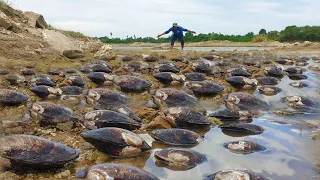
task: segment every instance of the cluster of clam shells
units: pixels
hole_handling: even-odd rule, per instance
[[[289,57],[283,57],[276,60],[272,64],[246,63],[237,66],[227,61],[217,61],[217,56],[209,55],[192,62],[188,57],[182,57],[175,58],[170,61],[160,61],[156,56],[150,56],[135,62],[131,56],[122,56],[123,65],[115,71],[106,61],[95,60],[88,64],[81,66],[78,70],[52,71],[47,74],[37,74],[30,70],[24,71],[20,74],[10,74],[5,78],[11,86],[28,87],[30,92],[42,100],[30,103],[29,96],[15,90],[7,89],[0,89],[0,106],[17,106],[24,105],[28,108],[27,112],[36,123],[40,123],[42,127],[50,127],[67,122],[80,123],[83,130],[80,136],[98,150],[113,158],[125,158],[138,156],[153,148],[134,130],[143,130],[143,120],[128,106],[132,103],[127,94],[138,94],[149,93],[152,97],[145,107],[153,108],[164,114],[164,120],[169,123],[172,128],[147,131],[154,140],[171,147],[155,151],[154,156],[159,166],[177,170],[187,170],[207,161],[208,156],[191,148],[203,142],[205,138],[190,130],[194,127],[203,128],[210,128],[211,123],[207,117],[214,117],[219,119],[223,122],[219,127],[224,134],[236,133],[242,136],[253,135],[259,135],[267,130],[263,127],[253,124],[248,121],[259,114],[270,110],[270,104],[243,90],[258,89],[261,94],[272,96],[282,91],[277,85],[283,76],[287,76],[291,79],[297,81],[289,85],[299,88],[308,87],[306,83],[300,81],[308,78],[304,73],[308,61],[303,58],[295,61]],[[73,161],[79,157],[79,151],[55,141],[32,135],[15,134],[4,136],[1,140],[1,156],[11,161],[11,168],[20,168],[43,169],[62,166]],[[100,179],[159,179],[148,172],[130,165],[106,163],[92,166],[75,173],[77,178]],[[299,95],[292,95],[279,99],[289,107],[303,111],[312,112],[319,111],[320,103],[310,98]],[[264,151],[268,148],[252,141],[239,140],[225,143],[221,145],[232,153],[247,154]],[[207,176],[203,179],[268,179],[261,175],[248,170],[238,170],[223,170]],[[223,96],[224,109],[208,114],[201,107],[200,98],[204,97]],[[48,101],[52,99],[70,102],[76,107],[82,103],[92,106],[94,110],[83,114],[79,117],[69,108],[60,104]],[[224,81],[226,85],[219,84],[210,78],[218,74],[225,76]],[[235,92],[225,94],[227,85],[233,87]],[[287,65],[297,65],[284,70],[276,64]],[[310,70],[319,71],[319,64],[309,66]],[[249,65],[259,70],[260,76],[250,70]],[[153,87],[155,81],[162,86],[150,92]],[[144,78],[151,70],[153,80]],[[126,75],[116,75],[117,71],[125,71]],[[86,89],[88,84],[94,84],[96,88]],[[184,64],[184,69],[176,63]],[[236,123],[223,123],[231,121]]]

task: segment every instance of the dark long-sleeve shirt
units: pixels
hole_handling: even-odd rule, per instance
[[[173,33],[174,34],[172,35],[179,36],[183,35],[183,31],[188,31],[188,29],[186,29],[180,26],[178,26],[177,29],[175,29],[172,27],[166,31],[164,32],[167,34],[172,31]]]

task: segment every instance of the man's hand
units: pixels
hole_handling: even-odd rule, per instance
[[[197,34],[196,33],[195,31],[187,30],[187,32],[189,32],[193,34]]]
[[[157,35],[157,38],[161,37],[161,35]]]

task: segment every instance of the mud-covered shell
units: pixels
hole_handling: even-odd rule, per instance
[[[8,75],[6,78],[6,79],[10,84],[11,85],[19,85],[26,82],[26,78],[20,75],[16,74],[11,74],[13,75]]]
[[[260,84],[265,85],[276,85],[280,82],[279,81],[278,79],[274,77],[267,76],[265,77],[258,77],[257,79]]]
[[[180,68],[176,65],[172,63],[166,63],[160,64],[160,62],[157,66],[156,64],[155,67],[156,71],[161,72],[169,72],[176,73],[180,72]]]
[[[99,105],[104,106],[110,106],[126,104],[129,100],[127,96],[121,93],[119,93],[115,91],[104,88],[97,88],[89,90],[86,96],[87,101],[91,102],[98,102]]]
[[[64,86],[60,88],[64,94],[71,95],[78,95],[82,94],[83,90],[83,88],[76,86]]]
[[[46,74],[38,74],[34,76],[34,79],[41,78],[43,78],[48,79],[53,81],[53,79],[50,75]]]
[[[229,179],[236,180],[267,180],[269,179],[261,175],[251,171],[247,170],[222,170],[224,171],[220,171],[213,174],[205,177],[204,180],[225,180]]]
[[[299,58],[301,59],[297,61],[305,61],[306,62],[311,59],[310,57],[306,56],[300,56]]]
[[[257,68],[261,68],[261,67],[260,63],[252,59],[247,59],[249,60],[245,60],[243,63],[244,65],[249,66],[253,66]]]
[[[153,77],[154,77],[160,82],[164,84],[168,85],[174,82],[178,84],[185,82],[185,77],[182,75],[178,75],[171,72],[162,72],[154,74],[153,73]]]
[[[80,118],[80,121],[89,129],[94,129],[106,127],[117,127],[125,129],[132,130],[137,129],[141,127],[141,123],[138,122],[121,113],[109,110],[98,110],[90,112],[89,112]]]
[[[276,62],[283,65],[290,65],[294,64],[294,61],[287,59],[278,59],[274,61]]]
[[[266,67],[265,66],[264,71],[267,76],[276,77],[281,77],[283,76],[283,72],[282,69],[275,66],[268,66],[270,67]]]
[[[270,105],[264,101],[250,94],[241,92],[233,92],[235,93],[230,93],[230,94],[224,97],[225,102],[226,106],[227,107],[232,110],[246,110],[250,111],[263,110],[268,110],[270,107]]]
[[[188,107],[171,107],[167,109],[163,112],[166,114],[166,119],[174,125],[174,126],[179,127],[186,127],[203,126],[207,126],[211,124],[207,117],[205,116],[201,113]]]
[[[63,104],[61,105],[66,105],[70,107],[71,106],[75,106],[80,105],[82,104],[83,96],[79,95],[62,95],[59,100],[59,103]]]
[[[111,65],[110,67],[105,61],[96,60],[90,63],[91,64],[87,64],[85,65],[80,67],[79,71],[83,72],[83,73],[100,72],[111,73],[112,71]]]
[[[94,146],[100,151],[112,157],[131,157],[136,156],[150,149],[150,146],[138,135],[130,131],[124,129],[113,127],[109,127],[103,128],[88,131],[81,133],[81,137]]]
[[[141,120],[130,108],[125,105],[119,105],[115,106],[110,107],[109,111],[110,110],[123,114],[136,121],[141,122]]]
[[[214,60],[214,59],[219,57],[220,56],[212,55],[206,55],[202,57],[205,59],[210,60]]]
[[[242,140],[238,140],[240,141],[236,141],[228,142],[223,144],[223,147],[228,149],[231,152],[238,154],[250,154],[252,153],[266,150],[267,149],[263,146],[257,143],[250,141]]]
[[[110,67],[107,63],[103,62],[103,64],[91,64],[90,63],[89,68],[91,68],[93,72],[98,72],[111,73],[112,71],[111,65]]]
[[[89,79],[94,83],[100,85],[104,85],[102,84],[109,83],[105,85],[111,85],[114,77],[114,75],[110,75],[106,73],[102,72],[94,72],[87,75],[88,80]]]
[[[184,74],[186,78],[187,79],[193,81],[204,81],[206,79],[206,75],[202,73],[194,72],[190,72],[192,73],[188,73]]]
[[[126,55],[121,58],[123,62],[124,61],[129,61],[133,60],[133,56],[129,55]]]
[[[186,82],[185,85],[188,88],[197,96],[208,96],[215,95],[223,91],[224,89],[224,87],[218,84],[208,81],[193,81],[189,82]]]
[[[251,89],[256,87],[258,83],[259,82],[255,79],[250,79],[246,77],[242,76],[234,76],[230,77],[225,79],[225,80],[234,87],[236,88],[243,89]]]
[[[182,106],[186,106],[191,107],[199,105],[200,103],[195,97],[184,92],[180,91],[176,89],[170,88],[163,88],[156,90],[153,96],[154,103],[161,106],[164,105],[169,106],[167,107]]]
[[[224,66],[224,67],[232,65],[230,64],[232,63],[225,61],[220,61],[216,63],[216,66]]]
[[[241,133],[252,134],[260,134],[264,132],[266,130],[262,127],[257,125],[246,123],[239,123],[235,124],[226,124],[218,126],[223,130],[221,131],[229,131]]]
[[[62,94],[62,90],[59,88],[55,88],[48,86],[41,85],[39,86],[35,86],[31,88],[30,87],[30,91],[34,93],[36,95],[41,98],[46,98],[50,95],[56,96],[60,96]]]
[[[182,56],[179,56],[171,58],[171,61],[177,62],[181,62],[188,63],[188,61]]]
[[[235,68],[231,70],[231,75],[234,76],[239,76],[250,77],[252,76],[252,72],[249,70],[245,68]]]
[[[133,62],[129,62],[128,65],[132,70],[132,71],[137,72],[144,71],[142,70],[147,70],[149,68],[149,64],[145,62],[141,61],[131,61]]]
[[[296,81],[288,84],[293,87],[300,88],[309,87],[308,83],[299,81]]]
[[[265,85],[266,86],[262,86],[258,87],[259,93],[267,95],[275,95],[281,92],[282,90],[282,89],[275,86],[271,86]]]
[[[310,69],[314,71],[320,71],[320,65],[318,64],[312,64],[314,65],[310,65],[309,68]]]
[[[77,70],[75,69],[67,69],[64,71],[68,74],[78,73],[77,72]]]
[[[291,95],[293,96],[287,96],[281,99],[289,106],[298,109],[304,109],[308,110],[309,109],[313,111],[319,111],[320,104],[316,99],[312,99],[308,97],[296,95]]]
[[[167,165],[169,169],[173,168],[175,169],[176,168],[180,170],[187,170],[196,167],[197,165],[207,161],[207,159],[205,155],[198,152],[194,150],[181,148],[169,148],[154,152],[154,157],[159,161]]]
[[[303,80],[308,79],[308,76],[301,74],[291,74],[293,75],[288,75],[289,79],[294,80]]]
[[[233,111],[229,109],[222,109],[224,110],[217,111],[210,114],[209,116],[218,118],[223,121],[227,121],[244,120],[251,120],[253,116],[250,112],[246,111]]]
[[[144,59],[148,62],[155,62],[159,60],[159,58],[155,56],[149,56]]]
[[[64,77],[65,75],[63,71],[59,70],[52,70],[48,71],[49,76],[50,75]]]
[[[182,129],[173,128],[171,129],[166,129],[156,130],[152,131],[152,137],[156,140],[161,142],[165,144],[177,146],[194,146],[198,144],[199,144],[199,142],[203,141],[203,138],[201,136],[194,132],[188,130]]]
[[[285,71],[290,74],[302,74],[303,72],[303,70],[299,67],[290,67],[284,70]]]
[[[309,63],[299,60],[298,59],[295,63],[296,66],[307,66]]]
[[[82,65],[79,69],[80,72],[87,74],[93,72],[93,71],[89,66],[85,65],[83,67]]]
[[[9,74],[9,71],[4,69],[0,69],[0,75],[5,75]]]
[[[76,75],[74,75],[69,77],[68,76],[67,81],[70,85],[71,86],[75,86],[84,87],[85,85],[85,83],[81,77],[82,76]]]
[[[54,87],[56,84],[57,83],[50,78],[39,77],[37,78],[33,78],[31,81],[31,82],[33,86],[37,86],[44,85]]]
[[[34,70],[30,69],[26,69],[21,71],[21,75],[28,76],[35,75],[36,74]]]
[[[63,123],[77,120],[77,118],[73,116],[73,111],[70,109],[55,103],[49,102],[37,102],[28,106],[29,110],[31,114],[31,117],[38,119],[40,119],[42,124],[47,125],[49,125],[59,123]]]
[[[79,156],[79,153],[73,149],[57,142],[54,142],[44,138],[36,136],[30,135],[12,135],[1,138],[1,145],[0,147],[2,154],[1,156],[10,160],[11,162],[11,167],[19,166],[21,168],[34,168],[38,169],[47,168],[51,168],[56,166],[60,166],[71,161],[75,159]]]
[[[141,92],[145,91],[151,87],[152,85],[152,83],[151,82],[138,77],[125,75],[120,75],[122,76],[116,76],[114,79],[114,83],[118,85],[121,89],[121,91],[128,92]]]
[[[212,71],[212,67],[213,69],[214,63],[212,61],[206,60],[199,60],[201,61],[194,62],[192,65],[193,69],[197,72],[204,73],[208,73],[209,75]]]
[[[0,89],[0,104],[3,105],[18,105],[22,104],[22,103],[27,101],[29,97],[26,95],[22,93],[14,91],[15,90],[4,89]]]
[[[94,60],[93,59],[89,65],[94,65],[98,64],[106,66],[108,65],[106,61],[105,60],[95,59]]]
[[[100,164],[89,167],[82,170],[76,173],[75,177],[81,179],[87,179],[92,178],[89,180],[101,180],[101,178],[107,180],[112,180],[112,179],[116,180],[120,179],[127,180],[159,180],[159,179],[150,173],[136,167],[124,164],[123,164],[104,163],[106,164]]]

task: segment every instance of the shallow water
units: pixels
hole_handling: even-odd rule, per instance
[[[241,51],[258,50],[266,50],[273,49],[270,47],[187,47],[183,48],[186,50],[201,51],[235,51],[233,50]],[[153,47],[138,47],[120,46],[113,46],[115,47],[111,47],[115,50],[129,50],[133,51],[147,49],[151,50],[150,49],[154,52],[166,52],[170,50],[168,49],[153,49]],[[181,48],[177,46],[176,48]]]
[[[265,132],[259,135],[242,136],[240,135],[222,132],[218,126],[213,126],[210,128],[193,130],[204,137],[204,141],[192,148],[208,156],[208,161],[199,165],[192,169],[183,171],[172,170],[165,167],[161,167],[156,161],[153,155],[156,150],[169,147],[160,143],[154,142],[152,138],[147,134],[140,134],[152,146],[152,150],[144,153],[137,157],[121,159],[109,159],[101,161],[108,162],[129,164],[142,168],[147,171],[162,179],[172,179],[176,180],[183,179],[201,179],[205,176],[221,170],[236,169],[245,169],[254,171],[272,179],[294,180],[297,179],[316,179],[320,172],[315,168],[315,164],[320,164],[319,147],[319,140],[313,140],[310,136],[313,130],[320,127],[320,114],[280,116],[271,112],[285,108],[284,104],[279,102],[281,98],[290,95],[302,95],[314,98],[320,99],[320,73],[308,70],[304,74],[310,78],[302,80],[310,85],[308,88],[293,88],[288,84],[294,80],[290,80],[286,75],[277,86],[283,91],[274,96],[268,96],[260,94],[257,90],[249,92],[272,105],[272,110],[258,118],[254,118],[252,123],[266,128]],[[68,178],[74,179],[74,173],[82,168],[94,165],[96,161],[85,160],[85,154],[93,153],[94,149],[80,138],[78,132],[56,132],[57,135],[53,137],[39,133],[45,137],[64,143],[80,151],[81,157],[76,160],[73,165],[61,169],[61,171],[70,170],[71,174]],[[232,153],[223,147],[223,143],[236,140],[250,140],[259,143],[267,148],[265,151],[244,155]],[[222,94],[216,97],[210,98],[200,98],[202,105],[209,111],[217,110],[223,107]],[[19,119],[26,110],[22,107],[18,111],[14,108],[9,108],[3,115],[0,120],[4,120]],[[26,179],[54,179],[52,176],[58,172],[53,172],[49,173],[33,173],[32,178],[25,174],[17,176],[17,178]],[[150,95],[143,95],[143,99],[139,93],[134,95],[128,95],[132,100],[132,104],[138,106],[143,106]],[[79,116],[91,110],[88,106],[82,104],[81,109],[74,109],[74,105],[70,105]],[[310,65],[314,62],[310,59],[309,63]],[[291,66],[281,66],[284,68]]]
[[[143,164],[143,168],[160,178],[165,179],[183,180],[188,179],[200,179],[205,176],[221,170],[234,169],[248,169],[262,174],[271,179],[293,180],[310,179],[317,179],[319,171],[315,169],[314,165],[320,162],[319,147],[315,141],[310,138],[311,130],[306,127],[309,123],[320,126],[320,114],[310,115],[278,116],[270,112],[263,116],[254,119],[252,123],[266,128],[265,132],[259,135],[254,135],[237,137],[237,134],[224,134],[218,126],[213,127],[209,130],[200,131],[196,132],[204,135],[204,141],[192,149],[196,150],[207,155],[208,161],[192,169],[185,171],[176,171],[157,166],[156,160],[153,156],[154,151],[169,147],[170,146],[153,144],[153,150],[150,157],[135,158],[133,165],[136,164]],[[315,98],[320,98],[319,92],[320,80],[319,72],[308,72],[303,73],[310,78],[302,81],[309,83],[310,87],[300,89],[292,87],[288,84],[292,81],[286,75],[277,86],[281,88],[282,92],[274,96],[267,96],[260,94],[257,89],[253,94],[271,104],[273,110],[277,110],[283,106],[279,102],[280,98],[290,95],[302,95]],[[232,153],[223,147],[223,143],[236,140],[250,140],[258,143],[268,148],[264,151],[245,155]],[[203,101],[208,111],[218,109],[220,104],[211,105]],[[142,136],[151,143],[152,139],[148,138],[148,134]],[[119,162],[117,159],[110,162]],[[284,69],[291,66],[283,66]],[[308,63],[312,64],[312,60]],[[276,123],[277,121],[282,123]]]

